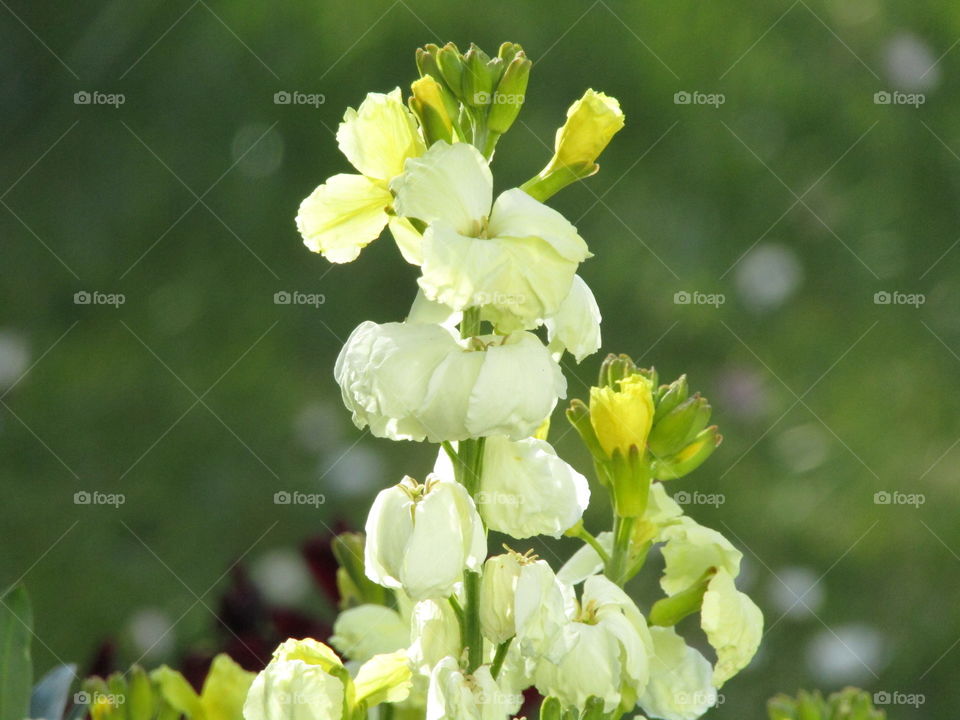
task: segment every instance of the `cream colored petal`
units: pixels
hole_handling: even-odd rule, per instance
[[[404,260],[413,265],[420,265],[422,261],[422,235],[416,230],[408,219],[395,216],[389,218],[389,228],[397,246]]]
[[[449,144],[441,141],[436,143],[421,157],[408,160],[405,166],[405,172],[391,182],[391,188],[396,194],[395,208],[398,215],[418,219],[428,224],[443,220],[459,234],[478,235],[491,208],[492,192],[492,175],[486,161],[476,148],[466,143]]]
[[[709,661],[693,648],[689,647],[673,628],[655,627],[650,630],[653,646],[650,679],[638,702],[649,716],[666,720],[696,720],[717,702],[717,693],[711,683],[711,667]]]
[[[550,244],[540,238],[474,238],[457,232],[448,224],[439,222],[429,226],[423,237],[423,253],[422,274],[418,281],[427,296],[456,310],[477,307],[494,308],[497,314],[487,316],[496,322],[498,331],[506,332],[537,327],[541,318],[555,313],[569,293],[578,264],[558,254]]]
[[[493,207],[490,217],[487,235],[491,237],[530,238],[537,237],[545,241],[562,257],[572,262],[579,263],[591,256],[586,243],[578,234],[576,229],[562,214],[533,198],[517,187],[499,195]]]
[[[406,159],[422,154],[425,148],[417,128],[416,120],[404,104],[399,88],[387,94],[369,93],[358,109],[348,109],[338,129],[337,138],[341,150],[354,167],[362,174],[385,183],[401,173]]]
[[[763,635],[763,616],[761,611],[747,595],[737,590],[733,578],[728,572],[721,570],[711,581],[704,596],[701,612],[701,626],[718,657],[713,674],[713,684],[718,688],[750,663],[758,648]]]
[[[716,531],[698,524],[690,518],[683,517],[680,521],[665,528],[659,539],[667,541],[662,551],[665,561],[665,569],[660,584],[664,591],[669,595],[685,590],[702,577],[705,572],[713,567],[727,572],[732,576],[738,575],[742,554],[729,541]]]
[[[593,293],[580,276],[575,275],[569,293],[560,305],[556,313],[544,320],[552,352],[568,350],[579,363],[587,356],[597,351],[601,345],[601,314]]]
[[[301,203],[296,220],[297,226],[305,244],[310,250],[321,254],[331,262],[344,263],[354,260],[365,246],[379,237],[388,219],[386,209],[392,202],[391,193],[361,175],[338,174],[330,178]]]

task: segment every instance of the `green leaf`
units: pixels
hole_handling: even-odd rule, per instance
[[[33,689],[30,702],[30,718],[48,720],[60,720],[64,714],[71,686],[76,674],[76,665],[70,664],[66,664],[55,667],[45,674]]]
[[[0,599],[0,720],[24,720],[29,714],[32,685],[32,669],[30,647],[33,623],[32,611],[28,595],[23,585],[18,585]]]

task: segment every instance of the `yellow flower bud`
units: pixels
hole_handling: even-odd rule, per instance
[[[610,142],[612,138],[624,125],[624,115],[617,100],[602,93],[588,89],[583,96],[568,109],[566,123],[557,131],[554,157],[545,172],[548,173],[558,167],[582,168],[594,171],[597,158]]]
[[[592,387],[590,393],[590,421],[602,448],[608,456],[612,456],[615,450],[619,450],[624,456],[628,455],[631,446],[636,446],[641,453],[644,451],[655,411],[652,393],[652,382],[641,374],[635,374],[619,381],[619,390],[612,387]]]

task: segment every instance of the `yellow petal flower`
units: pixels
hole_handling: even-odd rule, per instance
[[[568,110],[566,124],[557,131],[555,142],[555,155],[546,172],[555,167],[593,166],[597,158],[607,146],[612,138],[624,125],[624,115],[617,100],[602,93],[588,89],[581,99],[577,100]]]
[[[630,447],[635,445],[641,452],[645,449],[647,438],[651,428],[654,414],[654,405],[652,395],[652,382],[642,375],[636,374],[619,381],[619,388],[607,387],[591,387],[590,398],[590,420],[601,446],[608,455],[612,456],[614,451],[618,450],[625,455],[629,452]]]
[[[420,155],[426,150],[418,132],[416,120],[404,104],[399,87],[388,94],[369,93],[358,109],[348,109],[338,129],[337,138],[341,150],[354,167],[362,174],[385,184],[402,172],[406,159]]]
[[[331,262],[343,263],[353,261],[363,248],[379,236],[388,220],[386,209],[392,202],[391,193],[368,178],[359,175],[339,174],[330,178],[301,203],[296,221],[305,245],[312,251],[321,254]]]

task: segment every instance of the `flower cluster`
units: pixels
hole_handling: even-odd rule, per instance
[[[425,47],[416,54],[420,74],[405,105],[401,91],[369,94],[357,109],[348,109],[336,135],[340,148],[357,173],[333,175],[302,202],[296,223],[307,247],[335,263],[350,262],[388,227],[404,260],[420,268],[415,299],[405,320],[381,324],[365,321],[352,332],[337,360],[334,374],[355,424],[378,437],[436,443],[437,457],[422,483],[408,476],[376,495],[363,535],[338,538],[343,607],[330,642],[349,662],[318,641],[287,641],[252,684],[244,710],[246,720],[322,719],[356,720],[380,703],[390,704],[395,717],[461,720],[505,719],[519,712],[528,688],[542,694],[541,718],[617,718],[641,708],[648,716],[673,720],[697,718],[717,702],[717,689],[750,662],[763,632],[761,611],[735,585],[742,554],[721,535],[685,516],[663,487],[697,468],[720,442],[706,399],[689,394],[685,378],[660,386],[656,371],[640,369],[626,356],[608,356],[587,402],[574,400],[566,414],[594,457],[598,489],[610,493],[613,528],[593,535],[581,520],[592,495],[589,480],[560,458],[546,438],[551,414],[568,389],[559,363],[567,352],[578,362],[600,349],[600,311],[578,268],[592,254],[573,224],[543,202],[564,186],[597,172],[597,158],[625,121],[617,100],[590,90],[570,108],[548,164],[528,182],[495,195],[490,162],[500,136],[511,127],[524,101],[531,64],[518,44],[505,43],[494,58],[474,46],[462,54],[454,45]],[[487,555],[490,530],[520,541],[536,536],[580,538],[585,544],[558,570],[528,551]],[[661,598],[644,614],[624,588],[641,570],[652,547],[662,547]],[[711,661],[676,632],[677,622],[694,614],[714,657]]]

